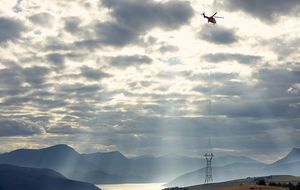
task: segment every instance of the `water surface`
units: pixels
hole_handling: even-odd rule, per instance
[[[165,183],[140,183],[136,184],[111,184],[99,185],[97,186],[103,190],[160,190],[164,188],[163,185]]]

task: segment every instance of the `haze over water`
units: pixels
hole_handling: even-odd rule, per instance
[[[163,188],[163,184],[165,183],[138,183],[136,184],[113,184],[103,185],[99,185],[97,186],[103,190],[161,190]]]

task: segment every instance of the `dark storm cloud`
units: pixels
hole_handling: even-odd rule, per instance
[[[126,45],[139,42],[139,37],[152,28],[158,27],[167,30],[174,30],[189,22],[189,21],[193,15],[193,10],[190,4],[191,3],[178,1],[170,1],[163,3],[157,2],[150,0],[143,1],[135,0],[125,0],[121,1],[113,0],[102,0],[100,5],[103,5],[109,9],[111,14],[115,21],[111,21],[99,23],[94,26],[96,35],[95,38],[87,39],[75,43],[75,46],[91,48],[101,47],[101,45],[109,45],[117,47],[122,47]]]
[[[100,70],[85,66],[80,69],[81,71],[81,75],[90,80],[99,80],[105,78],[112,76],[111,75]]]
[[[135,55],[129,56],[125,55],[127,56],[121,56],[113,57],[110,59],[110,63],[112,66],[121,67],[136,66],[144,64],[148,64],[152,63],[152,59],[150,57],[142,55]]]
[[[224,3],[225,7],[231,11],[240,10],[245,12],[249,14],[254,17],[256,17],[266,22],[273,22],[277,21],[280,16],[285,15],[293,15],[291,16],[297,15],[300,9],[300,5],[298,0],[289,0],[285,1],[281,0],[250,0],[252,1],[246,0],[225,0]]]
[[[215,26],[217,27],[204,27],[199,33],[199,37],[203,40],[216,44],[223,44],[225,45],[232,44],[238,41],[239,40],[237,35],[235,34],[235,30],[231,29],[229,29],[219,26]]]
[[[37,134],[43,134],[45,131],[43,127],[39,126],[34,123],[26,121],[20,120],[16,120],[0,119],[0,137],[11,136],[29,136]]]
[[[206,54],[202,56],[206,61],[217,63],[225,61],[236,61],[239,63],[243,64],[247,64],[256,63],[256,62],[261,60],[262,58],[261,56],[257,56],[251,55],[240,54],[236,53],[237,54],[225,53],[217,53],[215,54]]]
[[[46,13],[40,13],[33,15],[29,17],[29,20],[34,23],[41,26],[51,26],[53,20],[53,16],[51,14],[44,12]]]
[[[24,28],[23,24],[16,20],[10,18],[4,17],[0,17],[0,29],[1,27],[0,34],[0,43],[11,41],[13,41],[21,37],[21,32],[25,30],[25,26]]]

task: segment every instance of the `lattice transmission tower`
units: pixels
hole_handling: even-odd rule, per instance
[[[212,167],[212,160],[214,156],[213,153],[206,153],[204,156],[206,160],[206,166],[205,175],[205,179],[204,184],[209,184],[207,183],[213,182]]]

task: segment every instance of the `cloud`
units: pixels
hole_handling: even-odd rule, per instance
[[[106,23],[100,23],[95,26],[96,36],[97,34],[98,39],[94,40],[88,40],[84,42],[88,44],[89,45],[93,46],[97,45],[98,43],[102,44],[115,46],[117,47],[121,47],[134,42],[136,41],[139,35],[138,31],[124,24],[120,24],[112,22],[108,22]],[[93,43],[97,44],[93,45]]]
[[[300,93],[300,83],[296,83],[292,85],[291,85],[287,91],[288,93],[292,94],[296,94]]]
[[[32,87],[41,87],[46,81],[46,76],[52,71],[46,67],[36,66],[32,66],[34,67],[25,68],[23,69],[22,73],[24,77],[25,82],[29,83]]]
[[[4,87],[6,89],[23,89],[23,87],[22,87],[24,83],[28,83],[32,88],[39,88],[45,84],[47,76],[51,71],[47,67],[37,66],[28,67],[24,68],[17,66],[13,66],[10,68],[0,69],[0,86]]]
[[[257,56],[251,55],[240,54],[236,53],[237,54],[225,53],[217,53],[213,54],[206,54],[201,57],[210,62],[214,62],[216,63],[230,61],[236,61],[239,63],[243,64],[247,64],[256,63],[256,62],[261,60],[262,58],[261,56]]]
[[[4,43],[9,41],[13,41],[21,37],[21,33],[25,30],[25,26],[24,28],[23,24],[16,20],[10,18],[4,17],[0,17],[0,29],[1,27],[0,34],[0,43]]]
[[[226,82],[226,80],[223,80],[222,85],[218,84],[220,85],[199,85],[193,88],[194,91],[202,93],[206,95],[212,94],[210,95],[217,96],[222,95],[223,97],[226,96],[237,96],[246,95],[250,93],[252,89],[252,86],[249,86],[248,84],[241,82],[235,82],[229,81],[228,78]],[[221,81],[217,79],[217,80],[211,76],[211,80],[213,80],[218,82]]]
[[[29,136],[37,134],[43,134],[45,133],[45,129],[43,127],[39,126],[34,123],[28,121],[20,120],[1,119],[0,120],[0,137],[11,136]]]
[[[229,0],[224,2],[236,22],[229,22],[225,25],[212,25],[200,27],[201,31],[195,30],[200,24],[190,22],[194,14],[193,8],[198,9],[198,3],[179,0],[102,0],[90,2],[88,7],[83,1],[65,2],[54,1],[50,4],[33,4],[27,1],[16,0],[12,3],[3,3],[2,9],[0,40],[2,58],[0,62],[0,114],[22,127],[8,127],[12,130],[2,128],[3,136],[21,135],[26,137],[0,138],[2,145],[6,147],[11,143],[15,148],[20,141],[28,142],[24,146],[52,144],[59,142],[78,145],[83,151],[86,145],[97,144],[118,149],[126,153],[139,154],[148,153],[156,155],[172,146],[175,153],[184,153],[199,156],[206,143],[207,134],[211,133],[216,148],[234,149],[238,152],[247,149],[255,156],[258,151],[265,155],[262,150],[275,151],[274,140],[268,133],[279,135],[291,131],[292,135],[287,135],[290,142],[281,144],[285,148],[299,144],[299,67],[296,61],[299,57],[296,18],[291,16],[271,28],[264,26],[256,28],[254,33],[241,26],[233,28],[238,22],[248,18],[239,18],[240,11],[261,19],[266,19],[264,14],[253,14],[268,7],[258,7],[254,10],[242,8],[249,2]],[[213,108],[208,112],[207,102],[209,92],[213,100]],[[43,127],[39,131],[39,126],[45,126],[48,135],[37,135],[32,138],[25,135],[43,134]],[[211,64],[210,62],[222,63],[224,60],[235,64]],[[270,1],[265,0],[257,1],[258,5]],[[281,57],[278,62],[273,61],[276,55]],[[3,19],[7,24],[8,28],[3,26]],[[286,25],[286,32],[280,31]],[[131,67],[141,67],[146,69],[135,69]],[[279,14],[289,16],[287,12],[283,13]],[[19,20],[5,15],[12,15]],[[269,30],[274,31],[270,37]],[[242,64],[237,67],[236,61]],[[5,42],[13,42],[6,46]],[[259,140],[253,140],[258,135]],[[296,11],[293,7],[291,13]]]
[[[64,66],[65,58],[62,54],[56,53],[51,53],[47,55],[47,60],[54,64],[55,64],[55,66],[59,68],[63,68]]]
[[[99,70],[85,66],[80,69],[81,71],[81,75],[90,80],[99,80],[105,78],[112,76],[111,75],[100,70]]]
[[[148,64],[152,63],[152,59],[150,57],[142,55],[133,55],[129,56],[125,55],[127,56],[119,56],[110,58],[110,63],[112,66],[121,67],[136,66],[144,64]]]
[[[81,29],[79,28],[81,21],[79,17],[72,16],[74,17],[69,17],[65,19],[65,22],[64,29],[68,32],[72,34],[76,33]]]
[[[89,132],[89,127],[88,129],[77,127],[73,127],[69,125],[59,125],[61,126],[53,127],[49,128],[47,131],[47,133],[60,134],[66,135],[67,134],[81,134]]]
[[[162,45],[158,50],[162,53],[172,52],[176,52],[180,49],[176,46],[170,45]]]
[[[45,13],[40,13],[30,16],[29,19],[30,21],[38,25],[45,27],[50,27],[53,21],[53,16],[51,14],[44,12]]]
[[[95,84],[91,84],[87,85],[82,83],[75,83],[73,84],[61,84],[61,85],[57,87],[57,89],[59,92],[66,93],[70,95],[76,95],[76,97],[80,99],[81,98],[90,96],[89,95],[89,94],[93,94],[97,93],[97,91],[101,90],[101,88],[100,86]],[[90,95],[92,96],[94,95]]]
[[[290,39],[285,37],[284,38],[280,37],[281,38],[276,37],[276,38],[269,39],[267,40],[263,40],[260,42],[262,46],[267,46],[271,48],[278,57],[279,60],[288,60],[295,59],[295,57],[294,56],[298,54],[300,45],[300,41],[298,38],[294,38]]]
[[[225,6],[228,10],[233,11],[239,10],[249,14],[254,17],[256,17],[265,22],[270,23],[278,21],[279,17],[285,15],[289,15],[296,16],[297,14],[300,10],[300,5],[298,0],[290,0],[286,1],[278,0],[250,0],[252,1],[244,0],[227,0],[223,2]]]
[[[300,112],[300,108],[298,104],[299,100],[298,94],[288,93],[293,89],[300,79],[300,72],[296,70],[288,70],[282,67],[258,69],[252,77],[256,82],[253,84],[244,82],[222,81],[217,81],[220,83],[208,87],[204,85],[195,87],[194,90],[205,94],[211,93],[211,96],[214,101],[213,105],[211,108],[211,114],[218,115],[224,115],[235,118],[242,117],[274,119],[279,118],[297,118]],[[210,111],[206,108],[201,110],[206,114]],[[224,98],[216,98],[220,95]]]
[[[231,101],[220,103],[214,104],[211,112],[216,115],[225,115],[229,117],[233,117],[236,118],[241,117],[264,118],[274,119],[275,118],[295,118],[299,115],[300,111],[300,107],[291,107],[292,104],[298,102],[300,99],[294,98],[295,99],[283,100],[276,100],[278,101],[264,99],[260,100],[250,100]]]
[[[13,11],[17,13],[24,11],[23,10],[21,6],[21,4],[23,0],[17,0],[16,4],[13,6]]]
[[[233,29],[228,29],[224,27],[219,26],[215,26],[213,27],[204,27],[199,33],[199,37],[203,40],[216,44],[225,45],[232,44],[238,41],[239,40],[238,37]]]
[[[188,2],[176,1],[170,1],[163,3],[156,2],[151,0],[146,0],[142,2],[138,0],[126,0],[122,1],[114,0],[102,0],[102,4],[108,8],[110,8],[112,16],[116,19],[118,23],[126,24],[126,25],[135,30],[142,31],[155,27],[159,27],[167,29],[175,29],[188,22],[193,15],[193,10],[191,6]]]
[[[101,47],[102,44],[117,47],[122,47],[139,41],[140,36],[144,35],[147,31],[157,27],[166,30],[174,30],[189,22],[189,21],[193,15],[193,10],[190,3],[175,0],[162,3],[150,0],[143,1],[135,0],[125,0],[121,1],[113,0],[102,0],[101,4],[110,10],[110,14],[114,19],[114,21],[101,22],[94,25],[96,37],[76,42],[74,45],[91,48]]]
[[[85,57],[87,55],[80,53],[50,53],[46,55],[47,62],[48,60],[53,65],[56,70],[62,70],[66,67],[65,66],[66,59],[69,59],[77,61],[82,61]]]

